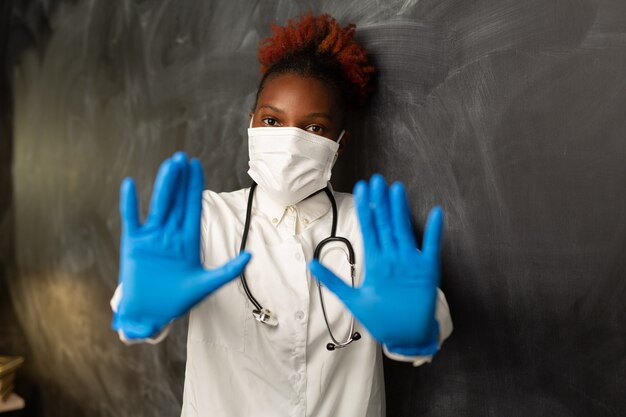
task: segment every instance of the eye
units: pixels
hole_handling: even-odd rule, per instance
[[[262,121],[263,123],[268,126],[276,126],[278,125],[278,121],[274,118],[270,117],[266,117],[262,119]]]
[[[318,125],[311,125],[306,128],[307,131],[320,135],[323,133],[324,129],[322,126]]]

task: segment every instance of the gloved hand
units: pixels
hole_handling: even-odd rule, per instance
[[[146,338],[153,335],[174,319],[184,314],[218,288],[240,274],[251,257],[248,253],[241,254],[223,266],[213,270],[204,270],[200,260],[200,226],[203,184],[203,170],[198,160],[194,159],[190,161],[184,153],[178,152],[161,165],[154,184],[150,211],[144,224],[140,223],[137,197],[134,181],[128,177],[122,182],[120,204],[122,230],[119,279],[122,286],[122,296],[112,324],[113,329],[120,330],[129,338]]]
[[[355,185],[354,196],[364,242],[365,259],[364,279],[360,287],[354,289],[314,259],[309,266],[312,273],[323,285],[336,294],[373,337],[385,345],[390,352],[410,356],[434,354],[438,349],[438,324],[434,316],[437,299],[437,290],[440,274],[439,256],[443,223],[443,213],[440,207],[433,208],[428,218],[421,251],[417,248],[404,186],[400,183],[394,183],[389,190],[383,177],[376,173],[369,183],[361,181]]]

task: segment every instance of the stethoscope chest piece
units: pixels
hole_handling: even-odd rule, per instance
[[[269,310],[265,308],[260,309],[254,309],[252,313],[256,320],[260,322],[268,325],[274,327],[278,325],[278,321],[274,313]]]

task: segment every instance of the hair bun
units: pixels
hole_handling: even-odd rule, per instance
[[[367,51],[354,40],[355,24],[349,24],[343,29],[329,13],[315,16],[310,12],[295,21],[289,18],[287,26],[280,26],[273,24],[271,28],[273,35],[263,40],[259,48],[258,55],[261,73],[264,74],[276,64],[293,56],[304,54],[311,54],[313,59],[326,60],[332,59],[341,70],[343,77],[351,87],[354,103],[359,104],[364,104],[372,91],[372,79],[375,69],[369,62]]]

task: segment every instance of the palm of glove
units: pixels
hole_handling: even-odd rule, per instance
[[[200,260],[200,233],[201,195],[203,187],[203,172],[198,160],[187,161],[186,154],[178,153],[162,164],[154,186],[150,212],[144,224],[140,224],[135,186],[131,179],[126,179],[121,186],[121,211],[123,228],[121,246],[120,273],[120,283],[122,287],[122,297],[113,321],[113,329],[122,330],[128,338],[143,338],[151,336],[172,320],[184,314],[192,307],[225,283],[239,275],[249,259],[249,254],[241,255],[220,268],[205,271]]]
[[[365,264],[364,282],[360,289],[360,294],[352,299],[348,305],[358,320],[365,326],[375,339],[383,341],[389,349],[417,347],[431,343],[438,335],[434,313],[436,304],[438,273],[437,265],[415,250],[413,252],[400,255],[381,253],[366,257]]]
[[[422,250],[417,249],[404,188],[400,183],[393,184],[389,190],[382,176],[374,175],[369,185],[363,181],[356,185],[354,195],[363,236],[365,255],[364,279],[360,288],[351,288],[315,260],[310,266],[313,273],[320,281],[338,296],[375,339],[381,342],[392,352],[409,355],[433,354],[438,348],[438,325],[434,317],[439,279],[439,252],[442,224],[442,211],[437,207],[431,212],[424,235]]]
[[[153,323],[155,327],[160,328],[173,318],[183,315],[189,306],[201,301],[202,293],[190,290],[194,287],[193,282],[198,280],[204,273],[197,254],[195,259],[184,252],[183,248],[186,244],[184,235],[162,228],[150,228],[153,230],[140,230],[134,233],[130,233],[123,237],[123,252],[121,258],[120,278],[123,283],[124,294],[142,294],[135,299],[123,296],[119,311],[125,317]]]

